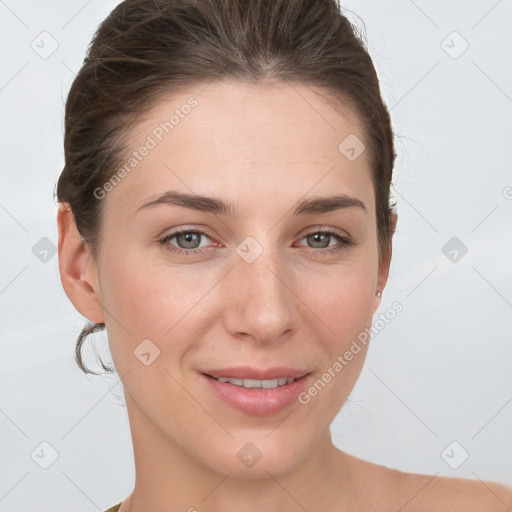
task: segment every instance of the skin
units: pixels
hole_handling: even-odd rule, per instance
[[[439,478],[425,485],[430,476],[403,473],[358,459],[334,447],[328,428],[353,388],[364,364],[366,345],[308,405],[297,403],[267,418],[243,414],[217,399],[204,384],[199,369],[244,365],[265,368],[280,365],[311,370],[311,382],[316,381],[368,326],[381,301],[374,293],[385,289],[391,256],[379,260],[374,192],[368,150],[351,162],[337,147],[351,133],[366,143],[364,131],[351,111],[334,110],[321,89],[284,83],[250,85],[227,81],[195,88],[162,100],[146,114],[130,135],[130,147],[136,151],[159,124],[192,96],[199,102],[104,198],[99,253],[95,260],[88,246],[81,243],[71,212],[62,204],[58,212],[60,272],[64,289],[79,312],[93,322],[105,322],[113,361],[123,384],[135,455],[136,481],[132,494],[123,502],[120,512],[185,510],[226,511],[236,505],[239,512],[366,510],[459,510],[482,510],[470,507],[492,504],[499,511],[500,501],[480,482]],[[169,190],[202,195],[236,203],[239,217],[162,204],[138,210],[153,195]],[[292,210],[299,199],[343,194],[362,200],[367,210],[351,207],[309,215],[292,215]],[[182,238],[158,242],[179,227],[207,232],[197,243],[202,252],[182,256],[167,249],[169,245],[190,252]],[[142,340],[150,338],[161,354],[147,367],[133,354]],[[250,235],[264,251],[250,264],[235,250]],[[263,456],[253,467],[246,467],[236,455],[247,442],[253,443]],[[343,246],[332,236],[322,245],[307,234],[335,231],[357,242],[352,246]],[[447,508],[437,499],[457,488],[465,492]],[[512,502],[510,490],[492,483],[501,501]],[[341,250],[321,254],[327,244]]]

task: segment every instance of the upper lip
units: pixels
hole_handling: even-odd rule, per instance
[[[288,367],[276,367],[265,369],[260,369],[247,366],[240,366],[238,367],[234,367],[218,369],[202,370],[201,373],[217,378],[221,377],[226,378],[252,379],[255,380],[272,380],[281,377],[298,379],[311,372],[307,370],[296,369]]]

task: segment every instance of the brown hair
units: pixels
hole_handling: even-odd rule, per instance
[[[339,105],[347,105],[356,113],[365,131],[373,173],[380,258],[388,255],[392,233],[391,214],[395,205],[389,205],[390,190],[395,153],[389,113],[381,97],[378,78],[364,42],[346,17],[341,14],[338,0],[125,0],[119,4],[99,26],[88,48],[83,64],[70,89],[65,107],[64,168],[57,183],[56,198],[70,205],[79,232],[95,258],[100,244],[102,203],[93,192],[110,180],[127,149],[127,138],[136,121],[165,95],[185,90],[192,85],[230,78],[243,82],[257,83],[267,79],[282,80],[327,88]],[[84,372],[97,374],[83,365],[80,348],[87,335],[102,328],[105,324],[87,324],[77,339],[75,359]],[[100,363],[109,374],[114,370]]]

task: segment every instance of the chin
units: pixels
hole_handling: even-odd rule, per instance
[[[217,449],[210,452],[209,460],[204,460],[204,464],[220,474],[230,474],[230,478],[245,480],[264,479],[286,475],[299,465],[308,454],[305,450],[306,444],[304,440],[300,441],[292,436],[275,435],[275,432],[269,435],[270,430],[255,432],[253,436],[249,434],[242,437],[236,437],[230,440],[228,444],[217,445]]]

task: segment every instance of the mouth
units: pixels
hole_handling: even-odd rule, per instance
[[[310,380],[312,372],[307,370],[300,370],[282,367],[264,370],[247,367],[238,367],[219,370],[204,370],[200,372],[203,380],[207,385],[205,392],[244,414],[254,416],[269,416],[280,412],[297,403],[297,396],[304,391]]]
[[[306,369],[299,369],[282,366],[265,369],[247,366],[237,366],[237,367],[217,369],[203,369],[199,372],[206,385],[205,393],[246,415],[255,416],[270,416],[286,409],[296,404],[298,395],[306,389],[312,377],[312,370]]]
[[[299,379],[294,378],[280,377],[272,379],[258,380],[257,379],[239,378],[215,377],[211,375],[205,374],[206,376],[218,381],[218,382],[231,384],[249,389],[274,389],[279,387],[288,385],[294,382]]]

